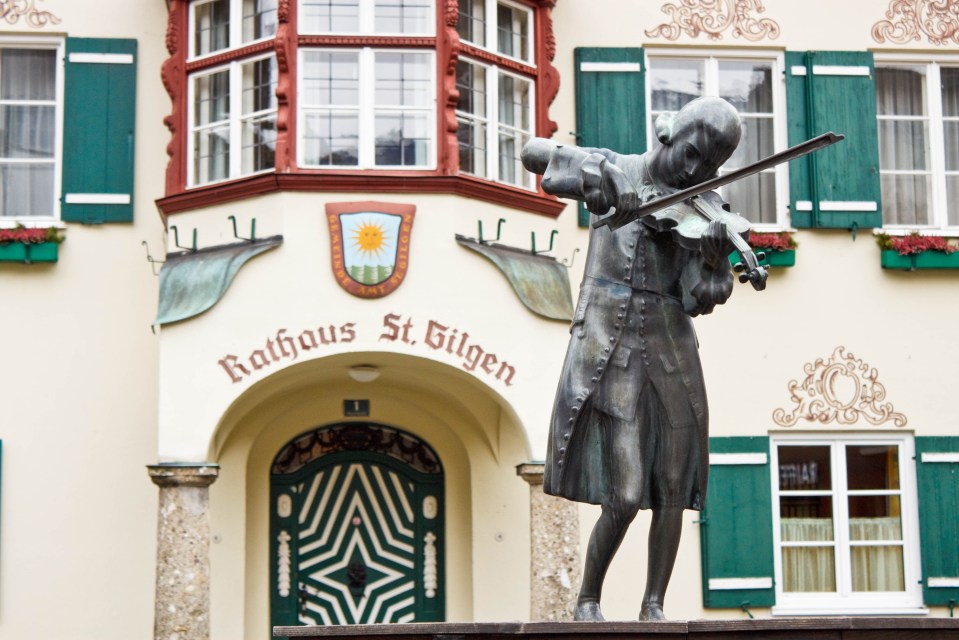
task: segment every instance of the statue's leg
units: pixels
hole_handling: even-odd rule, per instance
[[[640,615],[640,620],[666,620],[662,609],[666,590],[673,568],[677,554],[681,535],[683,511],[683,507],[662,507],[654,509],[649,535],[647,582]]]
[[[604,452],[606,456],[610,474],[611,494],[602,508],[602,512],[592,531],[586,553],[582,583],[574,613],[574,620],[604,620],[599,604],[604,580],[609,566],[639,508],[642,483],[639,460],[638,429],[634,423],[618,420],[607,415],[596,412],[594,418],[603,423],[606,448]]]

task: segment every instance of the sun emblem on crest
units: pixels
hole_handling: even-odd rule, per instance
[[[354,230],[353,235],[354,247],[368,257],[379,256],[383,251],[388,240],[387,233],[383,225],[368,220],[363,222]]]

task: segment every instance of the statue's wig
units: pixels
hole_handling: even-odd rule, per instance
[[[730,157],[737,147],[741,137],[742,127],[741,119],[733,106],[725,100],[717,97],[700,97],[687,104],[678,112],[668,112],[660,114],[655,121],[655,131],[658,139],[664,146],[670,146],[679,134],[691,128],[698,130],[703,134],[704,147],[699,151],[704,154],[703,160],[719,168]]]

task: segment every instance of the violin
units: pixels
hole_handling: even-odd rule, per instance
[[[670,231],[683,248],[698,250],[702,236],[711,222],[717,220],[725,224],[727,237],[741,260],[733,267],[739,274],[739,282],[749,282],[757,292],[766,288],[767,268],[758,264],[765,256],[761,253],[757,256],[748,245],[749,222],[738,214],[729,211],[728,206],[714,190],[786,161],[794,159],[843,140],[843,135],[828,132],[726,174],[662,197],[640,204],[634,187],[622,171],[599,153],[594,153],[575,147],[564,147],[544,138],[534,138],[523,149],[521,158],[527,170],[544,176],[542,186],[545,192],[586,202],[589,193],[592,201],[586,203],[591,211],[604,212],[616,207],[613,213],[593,223],[594,227],[608,226],[614,231],[639,219],[658,231]],[[625,202],[621,194],[627,194]]]

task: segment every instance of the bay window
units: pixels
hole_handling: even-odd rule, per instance
[[[658,146],[654,124],[660,114],[667,111],[677,111],[693,99],[703,96],[718,96],[730,102],[738,111],[742,120],[742,135],[740,143],[734,154],[718,172],[724,174],[759,160],[785,147],[785,119],[783,113],[784,98],[781,77],[782,63],[780,57],[760,58],[720,58],[713,56],[671,54],[648,53],[649,149]],[[786,226],[785,214],[788,204],[785,186],[788,182],[787,166],[781,164],[724,187],[719,191],[735,211],[752,222],[754,227],[769,226]]]
[[[301,51],[300,106],[301,137],[300,164],[305,167],[326,168],[430,168],[435,165],[435,108],[434,57],[432,52],[363,49],[358,51],[305,49]]]
[[[190,117],[191,142],[190,183],[196,185],[219,181],[274,169],[274,153],[276,130],[276,62],[273,56],[232,61],[226,66],[198,73],[191,77],[190,90],[192,95]]]
[[[58,215],[56,206],[59,126],[59,60],[62,56],[56,45],[40,48],[12,44],[0,47],[0,217],[24,219],[53,219]]]
[[[533,62],[533,27],[532,11],[526,6],[501,0],[459,0],[457,30],[463,42],[494,53],[519,60],[529,64]]]
[[[773,519],[777,610],[786,613],[856,612],[875,611],[885,607],[902,612],[920,608],[917,515],[913,443],[910,437],[853,435],[831,438],[774,436],[771,442],[772,463]]]
[[[205,0],[191,4],[191,23],[190,56],[194,58],[211,54],[261,40],[273,36],[277,29],[277,0]]]
[[[884,226],[910,229],[959,227],[959,150],[959,64],[948,60],[903,62],[881,59],[877,55],[876,68],[876,98],[878,126],[880,175]]]

